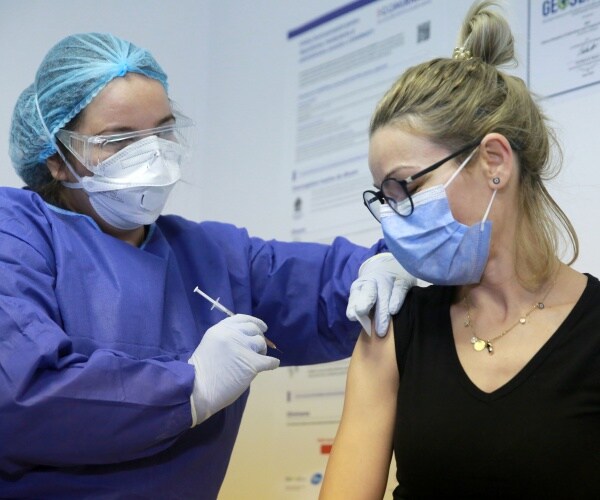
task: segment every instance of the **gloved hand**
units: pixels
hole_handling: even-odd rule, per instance
[[[261,320],[251,315],[237,314],[221,321],[208,329],[200,343],[188,361],[195,369],[195,381],[191,398],[193,422],[193,427],[236,400],[249,386],[254,377],[261,371],[274,369],[279,366],[279,360],[265,355],[267,348],[264,334],[268,326]]]
[[[374,256],[366,260],[359,269],[358,277],[353,283],[350,290],[350,295],[346,313],[349,320],[360,322],[367,334],[371,335],[371,323],[370,314],[374,305],[375,328],[377,335],[381,337],[385,336],[387,332],[391,315],[396,314],[399,310],[409,289],[418,281],[401,266],[391,253],[385,252]]]

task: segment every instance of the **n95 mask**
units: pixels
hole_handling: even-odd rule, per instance
[[[178,143],[152,135],[134,142],[91,168],[92,176],[79,176],[67,161],[69,168],[78,181],[77,183],[62,182],[66,187],[86,190],[89,196],[90,203],[99,216],[110,225],[120,229],[127,230],[155,222],[163,208],[173,187],[181,177],[181,163],[186,149]]]

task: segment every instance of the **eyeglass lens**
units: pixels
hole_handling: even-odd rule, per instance
[[[402,216],[409,216],[413,210],[413,205],[404,185],[393,179],[388,179],[382,183],[381,191],[377,192],[369,190],[363,193],[363,200],[365,205],[378,222],[381,220],[380,214],[382,203],[381,198],[384,198],[386,203],[397,213]]]
[[[382,204],[375,191],[365,191],[363,194],[363,200],[365,205],[373,216],[374,216],[377,221],[380,221],[380,209]]]
[[[409,194],[406,187],[406,184],[390,178],[383,181],[381,188],[382,193],[389,206],[397,213],[403,216],[407,216],[411,214],[413,209]]]

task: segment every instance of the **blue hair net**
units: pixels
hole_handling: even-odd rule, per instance
[[[129,72],[138,73],[160,81],[167,91],[167,76],[149,52],[110,34],[86,33],[68,36],[59,42],[48,52],[37,71],[34,83],[25,89],[18,99],[13,113],[9,141],[9,153],[16,172],[29,187],[38,187],[49,182],[52,178],[45,164],[46,160],[56,152],[54,135],[88,105],[99,92],[113,79]]]

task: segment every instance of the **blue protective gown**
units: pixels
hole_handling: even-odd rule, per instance
[[[49,206],[38,195],[25,190],[0,188],[0,498],[140,498],[215,499],[224,477],[248,395],[248,390],[234,403],[191,430],[190,398],[195,370],[187,362],[206,330],[225,317],[192,289],[197,286],[235,312],[256,315],[269,325],[268,336],[283,352],[269,352],[289,366],[336,360],[350,355],[359,330],[358,324],[346,321],[345,310],[349,288],[362,261],[382,249],[382,242],[367,250],[338,237],[331,246],[309,243],[287,243],[251,238],[244,229],[216,222],[195,223],[176,216],[163,216],[153,225],[140,249],[102,233],[91,218]]]

